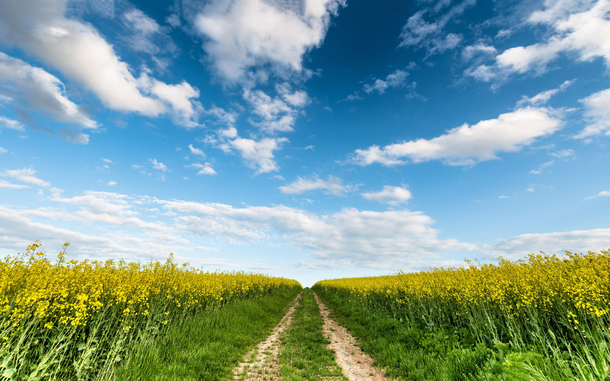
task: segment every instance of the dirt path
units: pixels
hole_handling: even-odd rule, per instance
[[[373,359],[366,355],[359,347],[355,338],[343,327],[329,317],[331,311],[319,300],[318,295],[314,293],[315,298],[320,308],[321,313],[324,320],[324,334],[328,337],[331,342],[330,348],[334,350],[336,354],[336,361],[342,369],[344,374],[351,381],[384,381],[389,380],[383,373],[372,365]]]
[[[290,326],[293,314],[300,301],[301,293],[295,299],[285,315],[265,341],[259,343],[257,347],[245,356],[242,362],[233,371],[234,376],[232,380],[250,380],[254,381],[273,380],[280,380],[279,373],[280,366],[279,362],[280,334]]]

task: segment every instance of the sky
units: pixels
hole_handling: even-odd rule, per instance
[[[0,0],[0,255],[16,255],[37,239],[52,259],[67,241],[69,258],[102,260],[113,258],[134,261],[164,260],[173,252],[176,261],[207,270],[256,272],[296,279],[306,287],[322,279],[389,274],[463,265],[465,258],[491,264],[500,257],[516,260],[541,251],[558,254],[610,248],[610,37],[610,0],[495,0],[426,0],[369,2],[360,0],[165,0],[154,1],[100,0]]]

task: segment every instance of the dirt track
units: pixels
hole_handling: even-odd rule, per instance
[[[342,369],[345,376],[351,381],[382,381],[389,380],[383,373],[372,365],[373,359],[366,355],[359,347],[355,338],[343,327],[329,317],[331,311],[319,300],[318,295],[314,293],[315,298],[320,308],[324,321],[324,334],[331,341],[330,348],[334,350],[336,354],[336,360],[338,364]]]
[[[384,381],[389,380],[383,373],[372,365],[373,360],[360,349],[355,338],[343,327],[329,317],[331,311],[319,300],[318,295],[313,293],[324,321],[323,333],[331,341],[330,348],[335,351],[337,364],[341,367],[344,375],[351,381]],[[245,356],[243,360],[234,370],[233,380],[264,381],[275,381],[280,380],[279,371],[280,367],[279,356],[281,343],[280,336],[292,323],[292,316],[300,301],[301,294],[298,294],[288,311],[269,336],[253,350]]]
[[[234,375],[233,380],[250,380],[254,381],[273,380],[280,380],[279,373],[279,362],[280,334],[288,328],[291,324],[293,314],[300,301],[301,293],[294,300],[290,308],[269,336],[252,351],[245,356],[243,360],[234,370]]]

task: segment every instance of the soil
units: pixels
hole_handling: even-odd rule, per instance
[[[335,351],[337,364],[341,367],[344,375],[351,381],[389,381],[382,371],[373,366],[373,359],[366,355],[357,344],[357,340],[344,328],[330,317],[331,311],[319,300],[318,295],[314,293],[315,298],[324,321],[323,331],[325,336],[331,341],[330,348]],[[272,332],[270,336],[244,357],[243,361],[235,368],[233,380],[262,381],[280,381],[279,370],[281,366],[279,362],[279,355],[281,343],[280,336],[291,325],[293,313],[299,304],[301,295],[298,295],[285,315]]]
[[[233,380],[270,381],[280,380],[279,373],[280,366],[279,362],[280,336],[291,324],[293,314],[300,301],[301,293],[295,299],[285,315],[264,342],[259,343],[257,347],[245,356],[243,360],[234,370],[234,375]]]
[[[332,311],[325,306],[319,299],[317,294],[313,293],[320,308],[321,313],[324,320],[324,326],[323,330],[326,337],[331,341],[330,348],[334,350],[336,354],[336,360],[338,364],[342,369],[345,376],[351,381],[384,381],[389,380],[382,371],[373,366],[373,359],[365,354],[357,344],[357,340],[345,328],[341,326],[329,316]]]

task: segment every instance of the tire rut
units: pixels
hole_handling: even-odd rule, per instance
[[[279,362],[280,336],[291,324],[292,320],[292,315],[299,304],[302,293],[295,297],[290,307],[282,319],[267,338],[267,339],[261,342],[251,351],[245,356],[243,360],[233,371],[233,380],[262,381],[271,381],[280,380],[279,373],[280,366]]]
[[[341,367],[345,376],[351,381],[385,381],[389,380],[382,371],[373,366],[373,359],[365,354],[357,344],[356,340],[347,329],[341,326],[329,316],[331,311],[319,299],[318,294],[314,293],[314,297],[320,308],[321,314],[324,320],[323,332],[331,342],[329,347],[335,351],[337,364]]]

